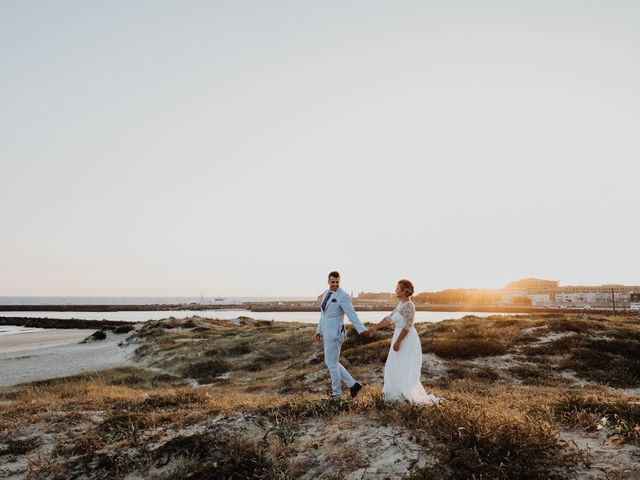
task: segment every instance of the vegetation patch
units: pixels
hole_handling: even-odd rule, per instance
[[[98,330],[88,337],[84,339],[81,343],[87,343],[93,341],[99,341],[104,340],[108,337],[107,336],[106,332],[102,330]]]
[[[135,329],[133,325],[121,325],[123,326],[119,326],[114,329],[114,334],[123,334],[128,333],[134,330]]]
[[[70,441],[59,441],[54,451],[55,455],[62,457],[79,456],[91,456],[98,450],[102,449],[107,443],[105,439],[96,432],[90,431],[79,435]]]
[[[579,348],[572,351],[569,358],[562,363],[563,368],[573,370],[576,374],[585,379],[606,385],[621,388],[635,388],[640,387],[640,361],[626,358],[622,356],[586,347],[588,348]]]
[[[166,392],[157,394],[153,394],[143,401],[143,406],[149,408],[169,408],[173,407],[178,408],[183,408],[191,404],[204,404],[210,399],[207,393],[200,390],[186,389],[181,389],[179,390]]]
[[[547,366],[542,367],[538,365],[520,364],[509,368],[507,371],[512,375],[521,380],[524,385],[532,385],[537,386],[554,384],[557,379],[557,375]]]
[[[333,398],[331,397],[317,401],[313,401],[305,400],[288,402],[282,405],[275,407],[260,409],[258,413],[272,419],[287,419],[291,421],[297,421],[301,419],[313,417],[322,417],[339,414],[338,413],[353,411],[359,405],[342,398]]]
[[[5,443],[6,447],[0,449],[0,456],[9,455],[23,455],[39,447],[42,443],[41,439],[37,437],[29,437],[31,438],[17,439],[8,439],[5,441],[0,441],[0,443]]]
[[[581,318],[577,316],[564,316],[566,317],[552,318],[548,319],[547,324],[549,330],[553,332],[564,332],[587,333],[604,330],[607,330],[607,320],[604,318],[593,317],[591,318],[587,317]]]
[[[131,441],[136,443],[141,432],[151,424],[149,416],[143,413],[123,412],[118,412],[111,415],[104,420],[100,427],[102,432],[106,433],[114,439],[118,441],[123,440]]]
[[[472,359],[481,357],[496,356],[502,355],[507,353],[508,349],[503,343],[496,339],[492,338],[452,338],[450,339],[438,339],[423,346],[423,352],[428,352],[433,353],[441,358],[448,359]]]
[[[631,443],[635,445],[640,445],[640,403],[619,398],[613,399],[606,396],[593,394],[585,394],[578,392],[571,391],[564,394],[551,405],[555,417],[564,424],[572,428],[580,428],[587,431],[591,431],[608,426],[612,427],[608,436],[619,443]]]
[[[563,450],[551,425],[539,419],[501,411],[497,408],[488,408],[487,404],[480,405],[466,402],[447,402],[443,405],[436,407],[424,407],[406,404],[398,408],[397,413],[403,423],[428,433],[441,442],[446,448],[444,462],[450,470],[449,478],[546,479],[559,479],[566,478],[562,468]],[[426,469],[414,473],[411,478],[432,478]]]
[[[468,316],[458,321],[446,321],[429,327],[421,335],[423,353],[433,353],[444,359],[470,359],[502,355],[509,352],[509,344],[517,337],[524,326],[516,322],[520,320],[508,319],[496,320],[494,316],[491,320]]]
[[[528,345],[522,348],[521,352],[525,355],[532,356],[565,355],[573,349],[583,346],[589,337],[582,334],[572,334],[574,333],[552,340],[541,343],[537,345]]]
[[[482,366],[471,365],[462,363],[456,363],[447,367],[447,381],[462,379],[466,378],[484,381],[493,382],[499,379],[500,375],[498,371],[488,365]]]
[[[388,339],[384,339],[351,347],[343,351],[342,357],[349,361],[368,363],[374,362],[377,363],[384,363],[386,361],[390,347],[390,342]]]
[[[196,379],[200,383],[206,384],[215,382],[219,376],[231,370],[230,364],[222,358],[215,358],[209,360],[199,361],[188,366],[183,370],[183,374],[188,377]]]
[[[180,456],[188,461],[172,471],[173,478],[196,479],[212,478],[229,479],[261,479],[286,478],[283,470],[275,459],[268,454],[264,449],[246,439],[240,438],[236,435],[232,435],[220,429],[212,429],[205,433],[188,436],[179,436],[167,442],[152,452],[158,466],[163,466]]]

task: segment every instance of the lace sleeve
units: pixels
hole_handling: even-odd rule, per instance
[[[399,308],[400,312],[403,317],[405,321],[403,328],[407,331],[411,329],[414,323],[415,313],[415,306],[412,301],[408,301]]]
[[[393,326],[395,323],[393,321],[392,317],[394,313],[398,310],[398,306],[396,306],[392,312],[383,319],[383,320],[386,319],[390,320]]]

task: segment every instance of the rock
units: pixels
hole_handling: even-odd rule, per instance
[[[104,340],[108,337],[107,336],[106,332],[102,330],[98,330],[88,337],[84,339],[81,343],[87,343]]]

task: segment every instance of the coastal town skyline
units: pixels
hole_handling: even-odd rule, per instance
[[[511,281],[502,286],[496,287],[470,286],[459,286],[451,285],[435,290],[416,290],[416,295],[421,294],[438,293],[450,291],[487,292],[529,291],[536,293],[547,291],[570,292],[591,291],[607,292],[632,292],[640,294],[640,282],[628,284],[618,282],[603,284],[569,284],[555,280],[527,277]],[[310,299],[317,296],[312,294],[300,295],[274,295],[262,296],[252,295],[244,296],[231,293],[223,297],[217,294],[213,294],[201,288],[199,295],[157,295],[158,298],[177,298],[199,299],[207,302],[224,300],[229,298],[238,299],[245,298],[274,300],[279,299]],[[113,298],[151,298],[155,296],[137,295],[0,295],[0,299],[25,298]],[[364,288],[352,289],[346,288],[354,298],[375,298],[379,295],[390,298],[396,298],[392,290],[377,290]]]

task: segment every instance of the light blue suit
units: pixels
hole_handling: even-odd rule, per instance
[[[323,311],[321,307],[321,315],[316,332],[323,336],[325,363],[329,370],[332,384],[332,395],[337,396],[341,395],[341,381],[343,381],[350,387],[357,383],[339,361],[341,347],[346,337],[344,325],[344,315],[346,314],[349,320],[354,326],[358,333],[362,333],[367,330],[359,318],[352,305],[350,296],[339,287],[329,299]],[[330,290],[326,290],[322,297],[321,306],[326,296]]]

